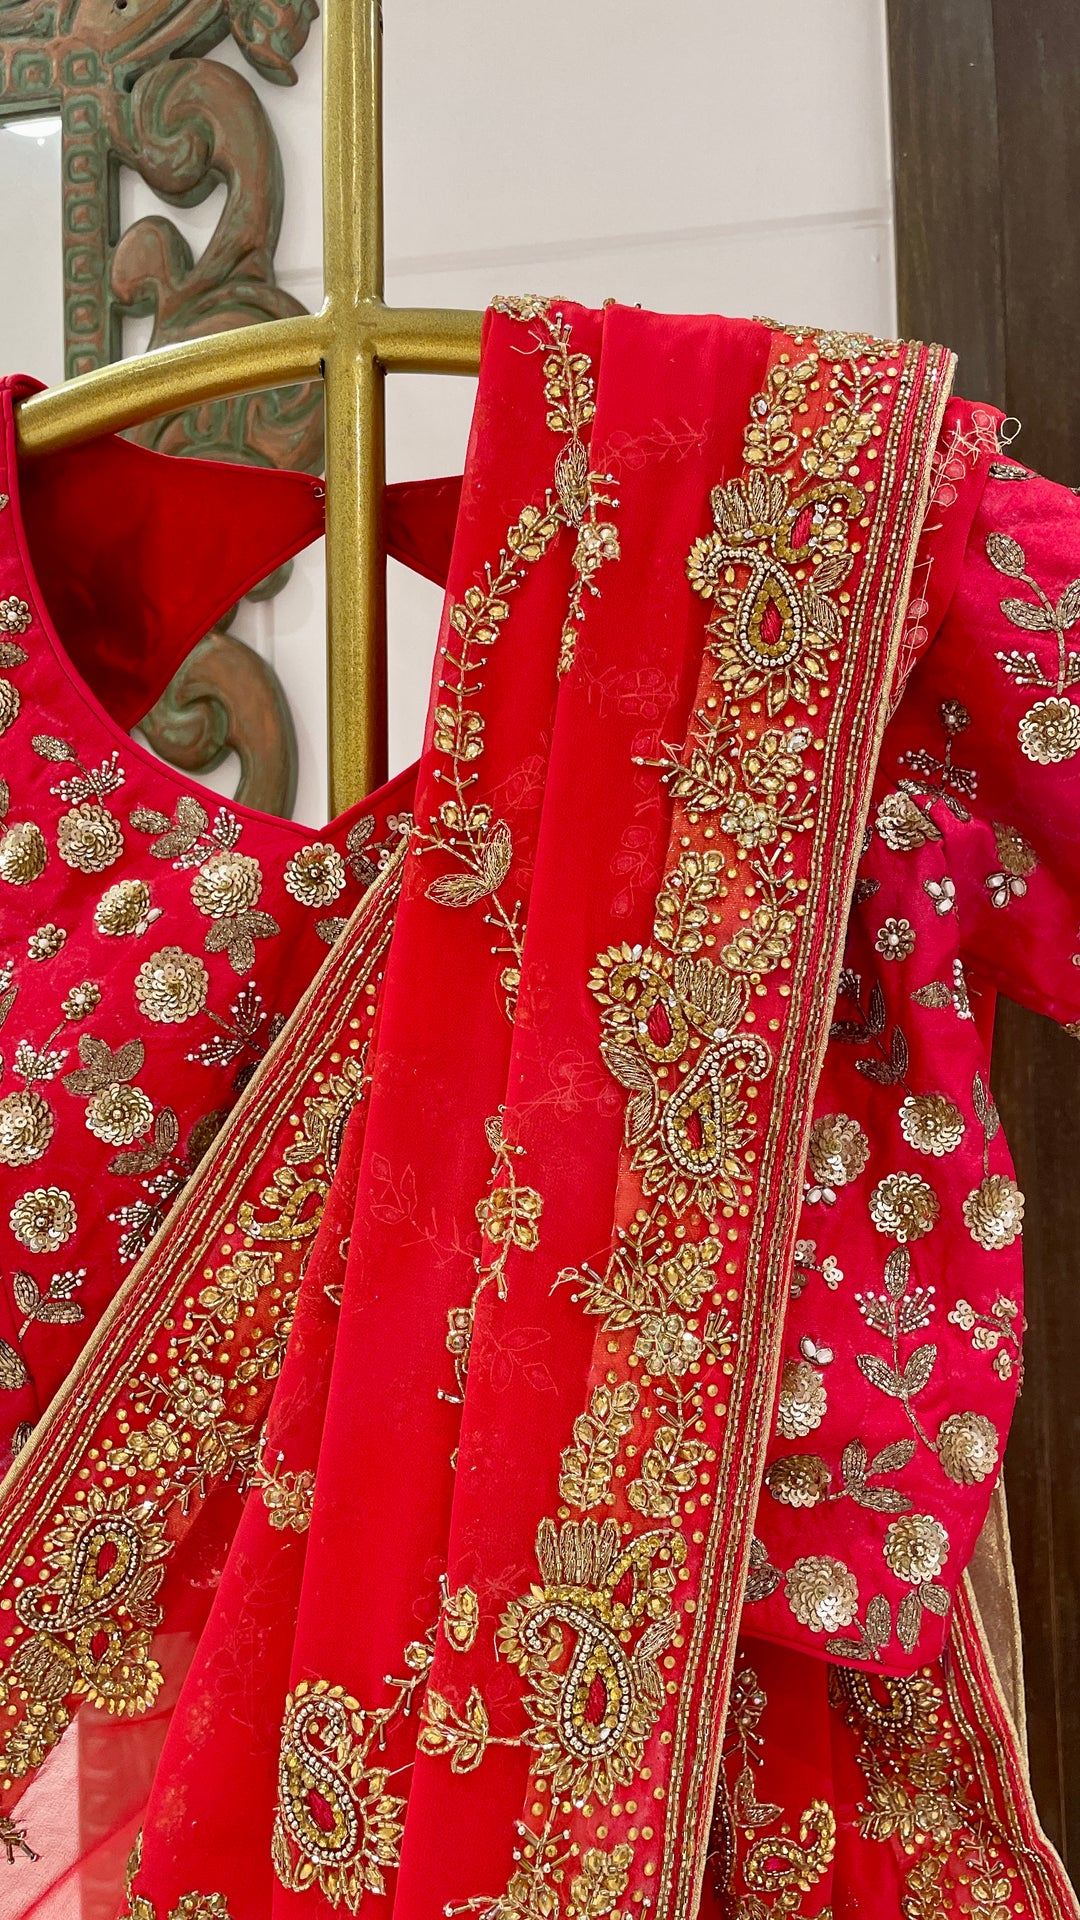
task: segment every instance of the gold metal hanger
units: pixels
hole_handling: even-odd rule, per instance
[[[172,346],[96,370],[23,402],[18,411],[18,450],[29,457],[135,425],[153,417],[227,394],[325,379],[330,807],[334,815],[362,796],[386,776],[385,559],[381,520],[385,474],[384,375],[388,372],[477,373],[482,314],[462,310],[388,307],[384,302],[381,0],[325,0],[322,127],[324,302],[319,313],[259,324]]]

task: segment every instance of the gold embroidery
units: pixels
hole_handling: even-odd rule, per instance
[[[984,1802],[978,1782],[964,1756],[941,1689],[927,1672],[900,1678],[831,1667],[829,1674],[830,1703],[860,1735],[858,1758],[868,1793],[858,1812],[864,1839],[899,1842],[912,1863],[906,1869],[901,1906],[907,1920],[937,1920],[955,1911],[972,1920],[999,1920],[1012,1909],[1020,1888],[1001,1833]]]
[[[456,1651],[464,1653],[470,1651],[475,1642],[480,1620],[479,1602],[476,1593],[466,1585],[450,1593],[444,1576],[442,1582],[442,1603],[440,1617],[444,1632],[451,1647]]]
[[[663,1701],[663,1684],[658,1663],[676,1628],[670,1602],[686,1546],[680,1535],[664,1529],[642,1534],[624,1545],[616,1522],[569,1521],[560,1528],[546,1519],[538,1530],[536,1553],[543,1586],[534,1585],[526,1597],[510,1603],[499,1627],[500,1651],[533,1685],[525,1703],[534,1727],[529,1740],[536,1749],[535,1770],[549,1777],[554,1794],[568,1793],[580,1803],[590,1796],[609,1802],[619,1785],[632,1780]]]
[[[276,1466],[271,1467],[261,1460],[252,1478],[252,1486],[261,1491],[270,1526],[279,1531],[306,1532],[310,1526],[315,1489],[315,1475],[313,1469],[285,1470],[282,1464],[284,1456],[279,1454]]]
[[[166,1920],[230,1920],[227,1900],[224,1895],[216,1893],[207,1894],[191,1891],[181,1896],[175,1906],[170,1910]],[[126,1876],[126,1905],[118,1920],[158,1920],[157,1910],[150,1898],[135,1891],[135,1883],[142,1864],[142,1836],[140,1832],[128,1861]]]
[[[162,1579],[166,1545],[163,1524],[120,1488],[109,1494],[91,1487],[84,1505],[66,1507],[45,1543],[43,1579],[25,1587],[15,1600],[15,1614],[31,1635],[18,1648],[2,1684],[5,1701],[20,1687],[36,1704],[36,1714],[7,1735],[1,1760],[6,1773],[16,1779],[37,1766],[71,1715],[64,1696],[82,1694],[92,1704],[118,1716],[144,1712],[153,1702],[163,1681],[160,1669],[150,1654],[151,1631],[161,1615],[153,1597]]]
[[[493,1898],[482,1896],[446,1906],[447,1915],[476,1914],[480,1920],[630,1920],[631,1909],[615,1907],[628,1886],[635,1848],[624,1841],[609,1848],[587,1847],[579,1853],[565,1845],[565,1834],[555,1832],[553,1819],[548,1820],[539,1834],[521,1821],[517,1828],[524,1844],[514,1852],[517,1865],[503,1894]]]
[[[560,1496],[566,1501],[584,1511],[615,1503],[611,1488],[620,1441],[631,1429],[639,1397],[638,1390],[631,1380],[614,1386],[603,1384],[596,1387],[591,1396],[588,1412],[578,1416],[573,1425],[573,1444],[563,1451],[559,1484]]]
[[[473,1261],[477,1281],[468,1307],[449,1309],[446,1346],[454,1361],[458,1398],[464,1394],[477,1307],[484,1292],[494,1284],[499,1300],[506,1299],[506,1268],[512,1248],[533,1253],[539,1244],[543,1199],[538,1190],[517,1181],[514,1162],[525,1150],[504,1138],[501,1113],[485,1120],[485,1135],[495,1157],[487,1194],[476,1204],[475,1216],[491,1254],[485,1258],[483,1250]],[[441,1390],[439,1398],[455,1399]]]
[[[1035,601],[1013,596],[1001,600],[999,608],[1012,625],[1028,633],[1052,636],[1056,653],[1056,671],[1048,675],[1034,650],[1001,650],[995,655],[1006,673],[1019,687],[1049,689],[1050,697],[1036,701],[1020,719],[1017,736],[1023,753],[1036,764],[1048,765],[1071,759],[1080,751],[1080,708],[1064,694],[1080,680],[1080,650],[1067,647],[1067,635],[1080,619],[1080,579],[1069,583],[1054,603],[1029,572],[1023,546],[1008,534],[995,532],[988,535],[984,546],[989,560],[1000,574],[1023,583],[1035,595]]]
[[[973,1087],[973,1102],[984,1133],[983,1160],[983,1178],[978,1187],[968,1194],[963,1204],[963,1216],[971,1237],[988,1252],[1010,1246],[1021,1233],[1024,1211],[1024,1196],[1010,1175],[989,1173],[989,1149],[1000,1128],[1000,1117],[988,1087],[977,1071]]]
[[[278,1777],[279,1798],[272,1839],[272,1860],[276,1876],[284,1887],[300,1892],[315,1883],[331,1905],[357,1912],[364,1893],[386,1894],[385,1869],[398,1866],[405,1800],[388,1792],[389,1770],[371,1764],[371,1752],[385,1724],[384,1717],[368,1713],[341,1687],[321,1680],[300,1683],[288,1697],[283,1725]]]
[[[758,1799],[754,1771],[763,1764],[764,1750],[759,1724],[768,1702],[754,1671],[746,1666],[734,1678],[725,1730],[720,1778],[707,1863],[715,1895],[735,1920],[767,1920],[768,1914],[802,1915],[802,1894],[812,1892],[828,1870],[835,1854],[836,1822],[832,1809],[822,1800],[813,1800],[800,1815],[797,1841],[782,1830],[780,1835],[759,1837],[760,1831],[780,1821],[785,1811],[779,1804]],[[817,1920],[825,1920],[832,1910],[826,1907]],[[765,1902],[763,1894],[779,1896]]]

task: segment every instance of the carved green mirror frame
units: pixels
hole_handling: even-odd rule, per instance
[[[285,200],[281,156],[271,121],[245,75],[204,55],[230,35],[262,79],[289,86],[297,80],[293,63],[318,12],[314,0],[0,0],[0,116],[58,111],[62,121],[62,203],[65,369],[69,377],[120,357],[123,317],[152,315],[151,347],[304,311],[276,282],[274,259]],[[234,749],[242,763],[237,798],[275,814],[290,812],[296,789],[296,743],[284,691],[272,669],[230,632],[228,619],[195,650],[142,725],[154,749],[189,772],[209,771]],[[322,386],[312,384],[222,400],[150,423],[131,436],[162,450],[319,472],[323,461]],[[211,239],[197,262],[175,222],[153,214],[120,231],[119,176],[122,165],[135,169],[167,207],[194,207],[222,184],[226,201]],[[287,567],[256,591],[262,595],[279,590]]]

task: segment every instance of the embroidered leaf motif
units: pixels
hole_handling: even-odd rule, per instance
[[[906,1438],[889,1444],[875,1455],[867,1470],[870,1474],[899,1470],[908,1465],[915,1453],[916,1445],[915,1440]]]
[[[601,1044],[601,1053],[607,1066],[620,1085],[628,1089],[632,1095],[626,1109],[625,1130],[628,1144],[637,1145],[649,1131],[655,1118],[658,1099],[656,1085],[647,1067],[632,1050],[611,1039],[605,1039]]]
[[[631,1429],[639,1395],[636,1385],[630,1380],[613,1389],[605,1384],[598,1385],[592,1393],[588,1412],[578,1416],[573,1425],[573,1445],[563,1451],[559,1486],[562,1499],[584,1510],[611,1503],[612,1476],[620,1442]]]
[[[998,571],[1011,577],[1022,577],[1026,570],[1026,557],[1023,549],[1017,541],[1003,532],[992,532],[986,539],[986,553],[992,564]]]
[[[137,805],[130,813],[130,823],[140,831],[147,833],[161,833],[167,831],[171,825],[170,816],[158,810]]]
[[[870,1354],[858,1354],[856,1358],[858,1366],[870,1383],[889,1396],[904,1399],[906,1390],[903,1381],[880,1357]]]
[[[27,1384],[29,1378],[26,1367],[16,1349],[6,1341],[0,1339],[0,1389],[15,1390]]]
[[[61,737],[48,734],[37,734],[32,737],[32,747],[42,757],[56,763],[64,763],[74,761],[76,757],[75,751],[69,743]]]
[[[136,1076],[144,1064],[145,1050],[143,1042],[137,1039],[122,1044],[115,1052],[101,1039],[85,1033],[79,1038],[78,1049],[83,1066],[66,1074],[62,1082],[66,1090],[75,1095],[89,1095],[112,1084],[126,1084]]]
[[[27,1272],[15,1272],[12,1283],[14,1299],[23,1315],[33,1315],[40,1304],[41,1296],[37,1282]]]
[[[474,874],[451,874],[438,877],[429,884],[425,896],[437,904],[458,908],[472,906],[489,895],[491,890],[484,877]]]
[[[873,1037],[878,1037],[884,1032],[886,1023],[886,1003],[883,989],[879,981],[875,981],[870,994],[867,1010],[867,1030]]]
[[[944,981],[933,981],[913,992],[912,997],[918,1004],[928,1008],[944,1009],[952,1005],[952,992]]]
[[[987,1145],[991,1144],[1000,1128],[1000,1115],[988,1087],[984,1082],[981,1075],[977,1072],[973,1084],[973,1104],[976,1115],[983,1127]]]
[[[919,1592],[909,1592],[901,1602],[897,1611],[896,1629],[897,1635],[904,1650],[909,1653],[913,1650],[918,1639],[921,1626],[922,1608]]]
[[[867,1609],[865,1626],[866,1636],[876,1651],[887,1643],[892,1631],[891,1609],[885,1595],[878,1594],[872,1598]]]
[[[921,1588],[920,1595],[924,1606],[940,1617],[944,1617],[949,1611],[951,1604],[951,1595],[948,1589],[934,1583],[926,1583]]]
[[[935,1343],[926,1343],[911,1354],[903,1370],[903,1390],[906,1396],[913,1396],[923,1390],[930,1379],[937,1357],[937,1348]]]
[[[766,1826],[781,1816],[783,1809],[779,1804],[758,1801],[756,1797],[754,1778],[751,1768],[747,1764],[736,1778],[732,1799],[736,1819],[741,1826],[756,1828]]]
[[[865,1481],[868,1465],[868,1450],[860,1440],[852,1440],[845,1448],[842,1456],[841,1469],[845,1485],[855,1482]]]
[[[1075,624],[1080,617],[1080,578],[1068,585],[1059,599],[1056,610],[1056,618],[1060,628],[1067,628]]]
[[[769,1562],[767,1546],[755,1536],[751,1541],[750,1562],[745,1592],[746,1603],[759,1602],[769,1597],[780,1585],[782,1577],[778,1569]]]
[[[1030,632],[1048,632],[1054,629],[1054,620],[1052,614],[1040,606],[1015,597],[1008,597],[1000,602],[1000,610],[1013,625]]]
[[[911,1511],[912,1501],[898,1489],[864,1485],[850,1489],[851,1496],[859,1506],[873,1511],[898,1515]]]
[[[9,669],[18,667],[25,663],[29,657],[25,649],[11,641],[0,641],[0,667]]]
[[[442,1694],[431,1688],[425,1694],[421,1710],[422,1723],[417,1743],[422,1751],[434,1757],[449,1757],[452,1772],[461,1774],[475,1770],[483,1759],[490,1737],[490,1723],[484,1700],[478,1689],[474,1686],[470,1691],[463,1712],[459,1713]]]
[[[903,1293],[908,1283],[911,1259],[910,1250],[905,1246],[900,1246],[891,1251],[885,1262],[883,1279],[891,1299],[898,1299]]]

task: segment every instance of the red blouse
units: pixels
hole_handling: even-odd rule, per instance
[[[13,408],[34,382],[4,382],[0,488],[0,1319],[0,1454],[22,1438],[69,1368],[131,1263],[155,1233],[248,1076],[303,990],[409,815],[411,773],[317,833],[210,795],[134,742],[127,732],[153,704],[190,648],[249,587],[323,532],[322,485],[306,476],[166,457],[112,437],[18,467]],[[398,498],[395,544],[408,546]]]

